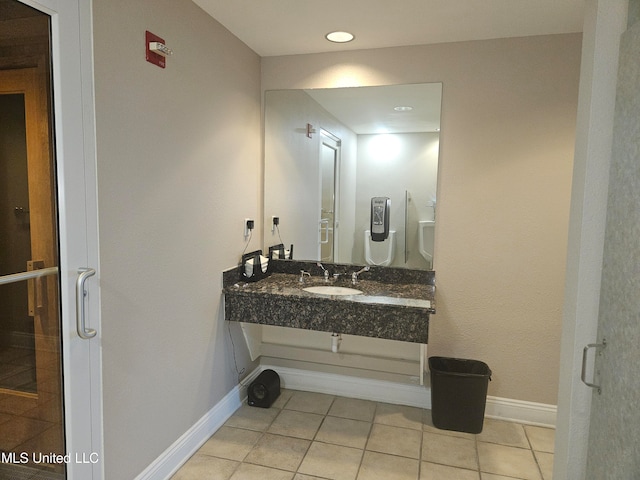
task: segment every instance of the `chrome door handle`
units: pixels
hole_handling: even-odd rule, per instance
[[[96,274],[96,270],[89,268],[79,268],[78,271],[79,274],[76,283],[76,314],[77,330],[78,336],[84,339],[90,339],[96,336],[97,332],[93,329],[86,329],[85,322],[85,299],[87,292],[85,289],[85,283],[88,278]]]
[[[582,382],[589,387],[597,389],[597,393],[600,394],[601,392],[601,386],[595,384],[586,380],[586,369],[587,357],[589,349],[594,348],[599,350],[605,348],[607,344],[606,339],[603,338],[602,343],[598,344],[589,344],[584,347],[582,360],[581,379]],[[594,375],[595,378],[595,372]]]
[[[320,230],[322,234],[323,227],[324,225],[324,239],[321,239],[320,244],[325,244],[329,243],[329,219],[321,219],[320,224]]]

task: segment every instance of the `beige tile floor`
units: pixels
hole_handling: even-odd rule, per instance
[[[25,453],[31,458],[33,452],[60,454],[64,452],[63,418],[59,351],[54,351],[41,349],[36,351],[14,347],[0,347],[0,453],[6,454],[12,452],[18,455]],[[0,479],[39,479],[65,479],[64,465],[35,464],[31,461],[27,465],[6,463],[0,463]],[[38,369],[38,385],[30,383],[35,382],[35,354],[42,360]],[[37,389],[38,396],[31,395]],[[33,371],[28,372],[24,367]]]
[[[192,456],[174,476],[173,480],[466,480],[552,480],[554,430],[486,418],[482,434],[477,435],[439,430],[432,426],[430,410],[300,391],[284,390],[271,408],[263,409],[244,405]]]

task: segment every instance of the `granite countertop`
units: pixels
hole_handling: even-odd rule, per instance
[[[368,272],[362,273],[356,285],[352,284],[350,275],[342,275],[336,282],[332,279],[328,282],[308,265],[306,269],[297,265],[290,264],[279,268],[269,276],[256,282],[226,281],[223,291],[225,298],[225,320],[340,333],[422,343],[427,343],[429,315],[435,313],[435,281],[421,282],[422,278],[411,276],[410,272],[394,274],[379,267]],[[323,295],[306,292],[303,288],[322,285],[341,286],[361,290],[363,294],[349,295]],[[304,283],[300,282],[300,270],[311,271],[313,276],[305,276]],[[397,275],[403,276],[404,283]],[[297,270],[297,275],[290,272]]]
[[[331,279],[327,282],[321,277],[304,277],[304,281],[300,283],[300,274],[296,275],[284,273],[276,273],[257,282],[246,283],[239,282],[225,288],[225,293],[231,293],[240,291],[253,294],[280,295],[292,297],[307,298],[320,298],[331,301],[403,306],[427,309],[431,313],[435,313],[434,295],[435,287],[431,285],[413,283],[409,284],[397,283],[390,283],[361,279],[354,285],[350,279],[342,278],[335,281]],[[348,295],[326,295],[307,292],[302,289],[313,286],[338,286],[352,288],[362,291],[362,294]],[[364,277],[366,273],[360,276]]]

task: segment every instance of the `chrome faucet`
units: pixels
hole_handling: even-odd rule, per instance
[[[370,266],[366,266],[359,270],[360,271],[354,272],[352,274],[352,284],[356,284],[358,280],[358,277],[361,273],[366,272],[370,270]]]
[[[305,275],[309,277],[312,275],[310,273],[303,270],[300,271],[300,276],[299,281],[300,283],[304,283],[304,279]]]
[[[324,266],[319,262],[318,261],[316,265],[322,269],[324,274],[324,281],[327,282],[329,281],[329,277],[330,275],[328,270],[324,268]]]

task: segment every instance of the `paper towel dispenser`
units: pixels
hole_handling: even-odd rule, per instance
[[[389,234],[390,199],[387,197],[373,197],[371,200],[371,209],[370,228],[372,241],[379,242],[386,240]]]

